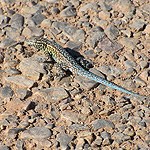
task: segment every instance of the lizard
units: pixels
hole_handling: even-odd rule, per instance
[[[30,46],[34,46],[37,50],[43,51],[46,55],[47,54],[54,59],[54,60],[61,68],[65,70],[69,69],[73,74],[77,74],[87,78],[109,87],[111,88],[119,91],[130,95],[135,97],[146,98],[146,96],[144,96],[126,89],[125,88],[103,78],[93,73],[88,70],[87,70],[80,66],[78,62],[65,50],[62,46],[53,40],[49,40],[45,38],[32,38],[30,39],[25,41],[26,44]]]

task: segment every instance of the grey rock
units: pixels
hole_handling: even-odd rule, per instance
[[[39,37],[43,35],[44,33],[44,32],[41,28],[35,27],[29,27],[29,29],[31,32],[31,36],[34,36]]]
[[[79,0],[70,0],[70,1],[75,7],[79,6],[80,2]]]
[[[26,98],[31,95],[31,92],[26,89],[18,89],[16,92],[16,93],[19,99],[20,98],[22,100]]]
[[[137,66],[136,62],[127,60],[124,62],[125,67],[128,68],[132,68]]]
[[[112,42],[111,40],[106,37],[103,38],[103,39],[99,41],[98,46],[98,47],[104,51],[109,54],[110,53],[114,53],[118,51],[123,49],[123,45],[120,44],[116,42]]]
[[[148,3],[144,4],[144,2],[141,8],[141,10],[144,14],[145,12],[149,17],[150,11],[150,4]]]
[[[1,93],[2,97],[6,97],[4,98],[8,97],[9,97],[9,98],[13,96],[14,93],[10,86],[5,86],[5,87],[1,89]]]
[[[111,137],[110,133],[106,132],[108,131],[104,131],[102,132],[101,133],[101,137],[104,139],[111,139]]]
[[[3,63],[4,59],[4,57],[3,53],[0,53],[0,63]]]
[[[10,18],[8,16],[0,15],[0,27],[2,27],[2,28],[6,26],[7,26],[8,22],[9,24]]]
[[[14,75],[18,75],[22,73],[17,69],[15,68],[10,68],[5,70],[6,74],[10,76]]]
[[[60,13],[60,10],[56,7],[52,7],[51,12],[52,14],[56,14]]]
[[[88,3],[80,7],[79,12],[80,14],[82,12],[87,13],[89,9],[90,10],[91,9],[97,11],[98,9],[98,4],[95,2],[92,2]]]
[[[19,128],[11,128],[13,129],[9,129],[8,133],[8,137],[12,139],[16,138],[17,134],[25,129]]]
[[[24,145],[24,141],[20,140],[17,140],[16,144],[16,148],[19,150],[24,150],[25,149]]]
[[[112,114],[109,116],[109,120],[113,121],[114,123],[118,123],[119,121],[120,119],[121,121],[121,115],[119,114]]]
[[[82,45],[81,43],[76,43],[72,41],[68,41],[66,44],[66,48],[67,47],[74,50],[79,51]]]
[[[35,82],[24,77],[20,75],[16,75],[18,76],[5,77],[5,81],[8,82],[15,84],[21,87],[29,88],[33,86]]]
[[[69,25],[65,26],[62,30],[63,30],[63,34],[70,38],[72,38],[72,37],[75,33],[77,30],[77,28]]]
[[[127,48],[131,50],[135,49],[136,46],[139,40],[134,38],[126,38],[128,37],[120,39],[120,43]]]
[[[81,120],[84,121],[86,117],[85,115],[84,117],[84,115],[77,112],[76,112],[69,110],[65,110],[61,113],[61,117],[69,121],[77,123],[81,121]]]
[[[9,38],[6,38],[2,40],[1,39],[0,48],[6,48],[16,43],[14,40]]]
[[[10,21],[11,28],[12,27],[16,29],[22,29],[24,24],[24,17],[23,16],[19,14],[14,14],[16,15],[13,15]]]
[[[111,121],[102,119],[97,119],[92,122],[92,125],[95,131],[96,130],[103,128],[114,128],[115,126]]]
[[[12,39],[15,40],[20,36],[21,32],[20,30],[10,27],[6,27],[5,29],[6,33],[7,36]]]
[[[0,145],[0,150],[11,150],[10,147],[9,147],[5,145]]]
[[[38,12],[36,13],[32,16],[32,19],[37,26],[39,24],[45,19],[47,18],[42,14]]]
[[[74,7],[70,6],[66,7],[68,8],[63,9],[60,13],[61,16],[64,17],[73,17],[77,15],[76,10]]]
[[[73,40],[77,42],[82,42],[83,43],[85,39],[85,32],[81,29],[80,29],[76,30],[76,31],[72,36]]]
[[[111,25],[107,27],[104,32],[105,32],[109,39],[114,40],[119,36],[119,30],[113,25]]]
[[[147,68],[149,66],[147,61],[143,60],[144,61],[140,61],[139,64],[142,69]]]
[[[130,24],[130,27],[135,30],[138,31],[142,31],[144,28],[145,24],[146,24],[144,20],[140,19],[134,19],[132,24]]]
[[[31,58],[25,58],[20,62],[19,67],[23,75],[29,78],[30,79],[37,80],[39,79],[41,74],[45,74],[46,73],[46,69],[45,71],[44,66],[45,66],[44,63],[40,63],[39,61],[34,58],[30,57]]]
[[[88,126],[80,124],[73,124],[69,126],[69,129],[76,131],[88,130],[89,129]]]
[[[89,90],[96,87],[97,85],[98,87],[98,83],[92,80],[91,80],[79,75],[77,75],[76,77],[75,75],[74,81],[78,83],[79,84],[81,88],[88,90]]]
[[[39,140],[49,138],[52,134],[52,132],[48,129],[44,127],[31,127],[33,128],[29,128],[29,129],[22,132],[20,136],[21,136],[21,139],[26,139],[24,138],[31,139],[35,139]]]
[[[65,22],[60,22],[56,21],[52,23],[52,27],[60,32],[64,30],[65,28],[69,26],[69,24]]]
[[[108,4],[104,1],[99,1],[99,5],[100,5],[102,10],[106,11],[110,11],[112,9],[111,5]]]
[[[90,47],[95,48],[96,47],[98,42],[100,41],[106,36],[103,31],[102,28],[98,27],[93,27],[95,28],[92,28],[90,32],[88,37],[87,38],[87,43],[88,43]]]
[[[45,97],[43,98],[49,102],[53,102],[51,103],[56,102],[57,102],[66,98],[69,96],[65,89],[64,89],[60,87],[58,88],[53,87],[51,88],[41,89],[41,90],[36,92],[36,94],[41,95],[39,96]]]
[[[61,148],[63,149],[67,148],[69,143],[70,143],[73,138],[74,137],[65,133],[60,133],[57,135],[57,139],[56,139],[60,144]]]
[[[135,5],[131,2],[133,1],[127,0],[123,0],[125,1],[120,0],[119,1],[115,1],[115,2],[112,6],[114,10],[118,10],[116,11],[121,12],[125,14],[125,16],[128,16],[126,17],[131,16],[134,14],[135,10]]]
[[[98,55],[96,54],[95,54],[93,50],[87,50],[84,52],[87,57],[92,58],[94,58]]]
[[[43,28],[48,28],[49,30],[52,24],[52,21],[49,19],[45,19],[41,22],[40,26]]]

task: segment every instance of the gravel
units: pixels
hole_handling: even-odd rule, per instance
[[[33,1],[7,0],[2,0],[0,7],[0,128],[0,149],[4,150],[45,149],[43,150],[54,149],[118,149],[138,149],[149,150],[149,128],[150,124],[149,117],[150,112],[149,107],[149,101],[142,99],[133,97],[111,89],[103,85],[87,79],[79,75],[73,74],[67,70],[65,76],[59,81],[56,76],[63,70],[57,70],[54,61],[42,52],[36,50],[32,47],[26,45],[24,41],[35,36],[39,37],[43,36],[49,39],[53,39],[65,48],[78,62],[82,66],[101,77],[112,81],[117,84],[142,95],[149,95],[149,67],[150,27],[149,23],[150,5],[149,0],[141,1],[124,0],[110,1],[106,0],[100,1],[89,1],[73,0],[61,2],[57,0]]]

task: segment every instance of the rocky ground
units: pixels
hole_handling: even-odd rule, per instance
[[[150,95],[150,72],[149,68],[150,36],[150,0],[88,0],[84,1],[78,0],[32,0],[28,1],[10,0],[1,0],[0,3],[0,150],[53,150],[58,149],[66,150],[70,149],[83,150],[108,150],[112,149],[127,150],[146,150],[150,149],[150,111],[149,109],[150,103],[149,99],[145,100],[135,98],[92,81],[69,73],[60,81],[56,77],[59,72],[56,68],[55,64],[42,53],[24,44],[25,39],[28,39],[34,36],[43,36],[49,39],[53,38],[73,55],[73,51],[81,54],[87,60],[86,64],[89,70],[132,91],[140,93],[142,95]]]

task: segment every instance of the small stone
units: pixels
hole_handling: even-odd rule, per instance
[[[10,21],[11,27],[15,28],[16,29],[22,29],[24,24],[24,17],[23,16],[19,14],[14,14],[16,15],[13,15]]]
[[[109,20],[110,18],[110,12],[106,11],[100,11],[99,14],[98,14],[100,19],[105,20]]]
[[[116,42],[112,42],[111,40],[106,37],[103,38],[103,39],[99,41],[98,46],[99,48],[109,54],[110,53],[114,53],[118,51],[123,49],[123,45],[120,44]]]
[[[146,34],[150,34],[150,24],[148,24],[145,29],[144,31]]]
[[[122,33],[128,37],[131,37],[132,34],[130,30],[121,30]]]
[[[8,137],[13,139],[16,138],[17,134],[25,129],[19,128],[13,128],[9,130],[8,133]]]
[[[112,114],[109,116],[109,120],[114,121],[112,122],[117,123],[119,119],[120,121],[121,119],[121,115],[119,114]]]
[[[56,7],[52,7],[51,12],[52,14],[56,14],[60,13],[60,10]]]
[[[141,78],[145,83],[149,81],[150,79],[150,75],[148,74],[150,74],[148,70],[144,70],[144,72],[143,70],[139,76],[139,78]]]
[[[85,144],[85,142],[84,138],[77,138],[76,149],[81,150],[82,150]]]
[[[32,37],[36,36],[34,37],[39,37],[43,35],[44,33],[44,32],[41,28],[35,27],[27,27],[23,29],[22,34],[24,36],[28,38]]]
[[[8,22],[9,24],[10,18],[9,17],[2,15],[0,15],[0,27],[4,27],[7,26]]]
[[[120,38],[120,43],[127,48],[131,50],[130,51],[134,49],[135,49],[136,46],[139,41],[137,40],[139,39],[131,38],[122,38],[121,40]]]
[[[119,30],[113,25],[111,25],[107,27],[104,32],[105,32],[105,33],[108,37],[109,39],[114,40],[119,36]]]
[[[24,77],[20,75],[16,75],[18,76],[5,77],[5,80],[8,82],[10,82],[17,85],[22,87],[29,88],[33,86],[35,82]]]
[[[9,147],[5,145],[0,145],[0,150],[10,150],[10,147]]]
[[[66,44],[66,48],[67,47],[74,50],[79,51],[82,45],[81,43],[76,43],[72,41],[68,41]]]
[[[49,19],[45,19],[41,22],[40,26],[43,28],[45,28],[49,29],[51,27],[52,23],[53,22]]]
[[[35,93],[41,96],[45,98],[44,99],[48,101],[49,102],[53,102],[51,103],[56,102],[57,102],[66,98],[69,96],[65,89],[64,89],[60,87],[54,88],[56,87],[52,87],[50,88],[42,89],[39,91]]]
[[[38,12],[36,13],[32,16],[32,19],[37,26],[39,24],[45,19],[47,18],[42,14]]]
[[[69,121],[77,123],[81,121],[81,120],[84,121],[85,117],[85,116],[76,112],[70,110],[66,110],[61,113],[61,117],[64,118]]]
[[[4,59],[4,54],[0,52],[0,63],[3,63]]]
[[[19,140],[17,140],[16,144],[16,148],[19,150],[23,150],[24,148],[24,143],[26,142]]]
[[[85,39],[85,32],[81,29],[77,29],[79,30],[76,30],[74,34],[72,36],[74,40],[74,41],[83,43]]]
[[[80,124],[75,124],[77,123],[71,125],[70,124],[69,129],[76,131],[80,131],[89,129],[88,128],[88,126]]]
[[[73,17],[77,15],[76,10],[74,7],[70,6],[66,7],[68,8],[63,9],[60,13],[61,17]]]
[[[16,43],[13,39],[7,38],[2,40],[1,40],[0,44],[0,48],[6,48]]]
[[[145,86],[146,84],[146,82],[139,77],[136,77],[135,80],[136,84],[141,86]]]
[[[115,10],[124,14],[126,14],[124,15],[128,17],[133,15],[135,11],[135,5],[131,2],[133,1],[127,0],[123,0],[125,1],[120,0],[118,1],[116,1],[113,5],[113,10]]]
[[[95,48],[96,47],[98,42],[103,40],[106,36],[104,33],[102,28],[98,27],[93,27],[95,28],[92,28],[88,37],[87,38],[87,43],[88,43],[90,47]]]
[[[61,149],[66,149],[67,148],[69,143],[72,141],[73,138],[74,137],[65,133],[59,133],[57,136],[56,140],[60,143]]]
[[[6,74],[10,76],[17,75],[21,74],[21,73],[18,69],[14,68],[10,68],[5,70]]]
[[[92,120],[92,125],[95,131],[96,130],[103,128],[114,128],[115,126],[111,121],[102,119],[97,119],[93,121]]]
[[[89,90],[97,86],[98,86],[99,83],[96,82],[92,80],[86,78],[82,76],[77,75],[76,77],[75,75],[74,81],[78,83],[79,84],[81,88],[88,90]]]
[[[39,79],[41,75],[41,74],[45,74],[46,72],[46,70],[44,68],[44,63],[41,63],[34,58],[30,57],[31,58],[25,58],[20,62],[19,67],[23,75],[27,77],[32,80],[32,79],[35,80],[39,80]]]
[[[142,31],[143,30],[145,25],[145,21],[141,19],[134,19],[132,24],[130,24],[130,27],[136,31]]]
[[[31,139],[37,139],[38,140],[45,139],[49,138],[52,134],[52,132],[48,129],[44,127],[32,127],[22,132],[20,136],[22,140],[23,139],[26,139],[24,138]]]
[[[124,63],[125,67],[128,68],[133,68],[137,66],[137,64],[133,61],[126,60]]]
[[[141,68],[142,69],[147,68],[149,66],[147,61],[143,61],[145,60],[141,61],[140,60],[139,64]]]
[[[63,34],[67,36],[68,38],[72,38],[72,37],[75,33],[77,30],[77,28],[72,26],[66,25],[68,26],[65,26],[63,30]]]
[[[4,98],[8,97],[9,97],[9,98],[13,96],[14,93],[10,86],[5,86],[5,87],[1,89],[1,93],[2,97],[6,97]]]
[[[95,2],[90,2],[86,4],[81,6],[79,10],[79,13],[83,12],[86,13],[89,11],[87,10],[94,9],[92,10],[97,10],[98,8],[98,4]]]
[[[123,133],[126,135],[130,136],[134,136],[135,135],[134,128],[131,126],[127,126]]]
[[[90,58],[94,58],[98,55],[96,54],[95,54],[93,50],[87,50],[83,53],[86,53],[84,54]]]
[[[111,144],[111,140],[107,138],[105,138],[102,143],[104,146],[109,145]]]
[[[17,93],[18,98],[20,98],[22,100],[26,98],[31,95],[31,92],[25,89],[18,89],[16,93]]]
[[[101,133],[101,137],[104,139],[111,139],[111,137],[110,133],[109,133],[105,131],[104,131],[102,132]]]

